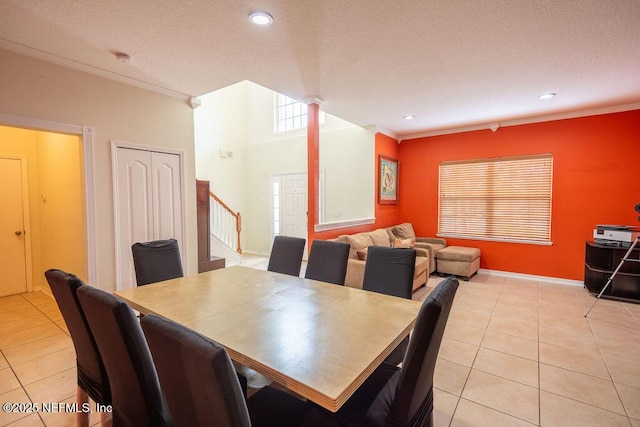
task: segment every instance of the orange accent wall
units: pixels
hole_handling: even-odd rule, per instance
[[[634,207],[640,200],[640,110],[626,112],[500,128],[495,132],[485,130],[416,139],[404,141],[399,146],[400,171],[399,216],[400,222],[411,221],[418,236],[435,236],[437,232],[438,210],[438,164],[444,161],[552,153],[554,157],[551,238],[553,245],[549,246],[456,239],[447,239],[449,245],[470,246],[481,248],[481,268],[577,280],[583,280],[585,240],[592,240],[593,228],[598,224],[623,224],[640,226]]]
[[[315,233],[312,226],[309,229],[309,243],[315,239],[331,239],[343,234],[350,234],[377,229],[378,228],[387,227],[399,223],[400,211],[399,205],[381,205],[377,203],[377,198],[379,169],[378,156],[383,155],[394,158],[399,158],[399,153],[400,147],[397,140],[377,132],[375,136],[375,176],[373,184],[375,188],[374,194],[376,198],[375,205],[375,224],[331,230],[323,232]],[[401,165],[400,170],[403,170]]]

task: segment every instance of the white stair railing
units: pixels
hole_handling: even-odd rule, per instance
[[[210,212],[211,210],[210,227],[211,233],[218,239],[233,249],[240,254],[242,254],[240,241],[241,223],[241,216],[239,212],[234,212],[212,192],[210,192],[211,199]]]

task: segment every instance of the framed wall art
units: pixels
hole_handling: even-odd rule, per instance
[[[398,193],[399,161],[396,159],[380,155],[379,158],[379,180],[378,203],[381,204],[398,204]]]

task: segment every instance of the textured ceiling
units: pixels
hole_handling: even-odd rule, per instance
[[[384,0],[261,0],[229,1],[209,0],[0,0],[0,46],[56,62],[181,96],[198,96],[246,79],[298,99],[316,95],[324,99],[321,109],[359,125],[373,125],[401,136],[536,117],[640,103],[640,0],[410,0],[399,2]],[[271,12],[275,22],[268,28],[252,26],[246,16],[256,9]],[[126,52],[134,58],[130,65],[116,61],[112,52]],[[542,102],[537,96],[546,92],[557,92],[557,97]],[[416,119],[407,122],[401,116],[415,113]]]

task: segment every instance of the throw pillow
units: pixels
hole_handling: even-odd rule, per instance
[[[366,248],[374,243],[372,241],[367,233],[360,233],[352,235],[345,235],[346,243],[349,243],[350,245],[349,257],[353,259],[357,259],[357,255],[356,251]]]
[[[365,261],[367,256],[368,250],[368,248],[363,248],[365,249],[357,250],[356,252],[358,259],[362,261]]]
[[[409,238],[407,239],[396,239],[393,244],[394,249],[395,248],[414,248],[415,246],[415,238]]]
[[[404,239],[415,238],[416,236],[411,223],[404,223],[394,227],[393,230],[394,235],[400,238]]]

